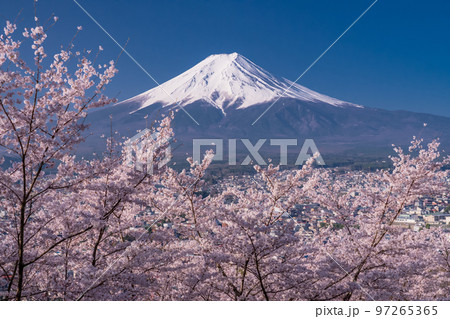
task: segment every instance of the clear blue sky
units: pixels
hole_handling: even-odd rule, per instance
[[[163,82],[179,74],[211,54],[238,52],[272,73],[293,80],[367,8],[373,0],[308,0],[300,1],[260,0],[256,1],[214,0],[145,1],[141,0],[98,1],[78,0],[122,45],[130,38],[127,49],[158,81]],[[401,0],[380,0],[301,80],[300,84],[322,93],[344,100],[368,106],[389,109],[401,109],[450,116],[450,0],[419,1]],[[104,55],[115,59],[120,50],[77,6],[72,0],[39,0],[38,11],[41,21],[54,12],[60,19],[56,27],[50,31],[50,45],[69,42],[77,25],[83,25],[83,30],[76,42],[79,48],[95,48],[100,44],[105,48]],[[109,88],[109,94],[124,99],[154,87],[155,83],[150,79],[126,56],[122,55],[118,65],[119,73]],[[20,26],[32,23],[33,0],[0,0],[0,22],[14,19],[20,9],[24,9],[18,21]]]

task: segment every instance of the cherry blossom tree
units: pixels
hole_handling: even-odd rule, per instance
[[[213,156],[210,150],[201,163],[188,159],[190,167],[180,172],[163,165],[173,135],[170,115],[141,133],[145,140],[138,153],[145,165],[130,164],[129,146],[114,131],[106,140],[106,151],[97,158],[87,160],[75,157],[78,145],[83,142],[87,127],[84,122],[90,111],[114,102],[102,93],[117,71],[114,62],[96,67],[98,55],[91,62],[88,51],[81,53],[73,50],[72,44],[49,57],[43,46],[48,34],[36,18],[36,26],[23,31],[21,40],[15,40],[17,26],[8,22],[0,39],[0,282],[4,300],[375,300],[449,299],[450,253],[448,232],[441,228],[414,230],[397,227],[394,223],[406,207],[425,195],[435,196],[449,191],[446,167],[450,160],[439,153],[437,140],[423,147],[423,140],[414,139],[408,152],[396,147],[392,158],[393,168],[370,173],[352,172],[337,174],[329,170],[314,168],[314,156],[300,169],[286,170],[270,165],[264,168],[255,165],[255,175],[247,179],[247,185],[229,184],[213,194],[204,178]],[[313,205],[317,208],[308,213],[309,227],[293,216],[299,205]],[[29,45],[34,60],[29,65],[18,53]]]
[[[81,199],[64,195],[95,176],[96,172],[90,170],[87,163],[77,162],[72,154],[74,149],[83,139],[83,132],[86,128],[83,122],[89,110],[105,105],[113,101],[102,94],[102,90],[110,81],[116,72],[113,61],[101,71],[94,67],[92,62],[78,52],[62,49],[50,58],[44,48],[44,43],[47,37],[43,26],[39,24],[36,17],[36,26],[23,32],[23,40],[14,40],[13,36],[17,27],[8,21],[0,40],[0,145],[2,149],[1,155],[10,159],[5,168],[0,170],[0,191],[1,205],[6,215],[1,224],[3,234],[0,266],[3,273],[2,278],[7,281],[7,298],[23,299],[26,290],[26,298],[31,298],[42,293],[40,278],[47,269],[42,269],[49,259],[62,252],[58,249],[78,236],[91,230],[93,226],[75,214],[74,206]],[[19,56],[19,48],[29,44],[34,55],[32,67]],[[69,71],[73,63],[75,70],[72,75]]]
[[[318,229],[317,236],[321,237],[325,244],[319,246],[315,264],[318,289],[312,299],[380,300],[442,299],[448,295],[448,284],[444,290],[444,282],[448,282],[448,272],[444,270],[448,242],[440,229],[415,231],[403,229],[393,224],[407,205],[411,204],[421,196],[442,194],[450,189],[445,177],[449,173],[441,168],[449,162],[449,157],[439,162],[438,141],[431,142],[426,149],[422,148],[422,140],[414,139],[407,154],[400,148],[395,148],[397,155],[391,158],[393,162],[393,171],[386,170],[362,175],[358,183],[349,188],[343,181],[325,171],[318,173],[321,181],[310,195],[313,200],[325,208],[329,219],[341,228],[325,227]],[[444,267],[438,271],[438,264]],[[442,287],[438,288],[442,279]]]
[[[397,155],[392,157],[393,169],[369,173],[359,173],[359,179],[350,188],[347,176],[333,174],[328,170],[311,168],[311,161],[300,170],[283,172],[273,166],[263,169],[257,166],[253,185],[244,189],[236,184],[231,186],[204,205],[210,208],[210,213],[204,216],[210,221],[201,222],[208,226],[199,242],[197,255],[204,266],[191,282],[190,289],[197,292],[190,299],[249,300],[393,300],[446,299],[448,295],[448,236],[441,228],[416,231],[393,225],[397,218],[406,206],[425,195],[435,196],[448,191],[447,172],[442,168],[450,162],[448,157],[439,162],[438,141],[433,141],[423,150],[421,140],[414,139],[407,153],[400,148],[395,148]],[[303,228],[289,215],[295,205],[318,203],[321,208],[309,214],[308,218],[326,221],[323,226],[314,227],[312,235],[298,230]]]

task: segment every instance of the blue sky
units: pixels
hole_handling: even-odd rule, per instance
[[[110,34],[123,44],[130,38],[126,49],[161,83],[179,74],[211,54],[238,52],[275,75],[295,80],[374,0],[317,0],[291,1],[261,0],[255,1],[219,0],[149,1],[140,0],[98,1],[78,0],[80,4],[96,18]],[[399,109],[450,116],[450,0],[419,1],[399,0],[380,0],[298,83],[333,97],[367,106],[389,109]],[[76,40],[78,48],[96,48],[100,43],[104,48],[104,57],[114,59],[120,50],[81,10],[72,0],[39,0],[38,15],[42,20],[54,13],[61,19],[49,33],[49,50],[57,44],[69,42],[77,25],[83,25],[83,31]],[[157,85],[126,56],[122,55],[118,65],[119,73],[107,91],[110,95],[125,99]],[[0,1],[0,23],[4,23],[6,19],[14,20],[19,10],[23,9],[18,21],[20,27],[32,24],[33,0]]]

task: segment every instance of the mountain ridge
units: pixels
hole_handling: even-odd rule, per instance
[[[98,152],[100,143],[99,135],[109,135],[111,127],[125,137],[130,137],[171,111],[178,110],[172,123],[176,139],[180,145],[177,149],[178,158],[185,158],[193,151],[193,139],[251,139],[253,144],[259,139],[283,138],[301,140],[313,138],[327,163],[327,154],[354,154],[373,153],[370,149],[382,149],[389,153],[393,144],[406,147],[414,136],[422,137],[427,141],[440,137],[444,147],[450,150],[450,118],[442,116],[404,111],[391,111],[379,108],[366,107],[338,100],[308,89],[285,79],[277,78],[244,57],[235,53],[222,55],[212,55],[188,70],[157,87],[112,106],[92,112],[88,117],[92,135],[87,141],[84,153]],[[284,90],[290,87],[294,88],[283,95]],[[263,116],[255,123],[254,122],[264,112]],[[179,111],[181,105],[186,112]],[[170,93],[176,93],[170,99]]]

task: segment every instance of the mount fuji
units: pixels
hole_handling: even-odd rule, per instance
[[[262,139],[280,138],[301,139],[313,138],[321,152],[331,154],[346,153],[378,155],[379,150],[391,149],[392,144],[407,145],[414,135],[429,139],[439,137],[446,148],[450,139],[450,118],[428,114],[403,111],[391,111],[363,106],[339,100],[314,91],[286,79],[277,77],[252,62],[238,53],[211,55],[191,68],[161,85],[109,107],[90,113],[87,120],[91,123],[92,136],[86,143],[87,151],[98,151],[99,140],[95,137],[110,131],[110,117],[114,130],[125,136],[133,136],[137,130],[145,128],[150,119],[155,120],[167,112],[177,110],[173,125],[175,137],[180,143],[183,155],[192,152],[192,139],[197,138],[217,138],[230,139],[235,138]]]
[[[119,104],[134,104],[138,106],[137,111],[149,106],[159,103],[165,107],[173,105],[185,106],[197,101],[203,101],[212,105],[226,115],[227,108],[233,106],[237,109],[244,109],[256,105],[270,102],[283,97],[290,98],[305,102],[324,103],[335,106],[355,105],[320,94],[286,79],[277,78],[238,53],[211,55],[190,69],[157,87],[125,101]]]

